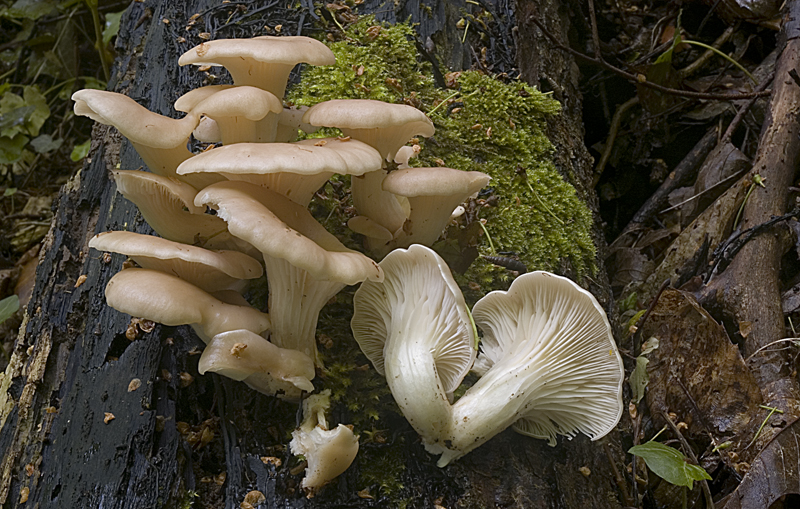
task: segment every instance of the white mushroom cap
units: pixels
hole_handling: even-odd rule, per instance
[[[283,109],[281,101],[272,93],[255,87],[245,86],[240,86],[220,89],[216,93],[210,94],[192,108],[194,114],[201,114],[216,121],[223,144],[230,144],[246,142],[274,142],[278,120],[278,115]]]
[[[289,142],[294,141],[297,137],[299,129],[308,134],[316,132],[319,128],[303,122],[302,119],[308,108],[307,106],[285,107],[279,115],[276,138],[275,142]]]
[[[177,170],[180,175],[211,173],[221,175],[230,180],[244,181],[260,185],[285,196],[297,203],[306,206],[316,191],[335,173],[357,175],[380,168],[380,157],[376,151],[366,144],[354,140],[346,141],[334,138],[307,140],[294,143],[244,143],[216,148],[200,154],[186,161]]]
[[[304,420],[300,427],[292,433],[293,438],[290,444],[291,452],[296,455],[302,455],[306,458],[307,466],[302,485],[309,497],[313,496],[319,489],[345,471],[355,458],[359,447],[358,438],[350,427],[340,424],[330,431],[324,414],[330,408],[330,389],[326,389],[323,393],[311,395],[303,401],[303,408]]]
[[[127,199],[137,205],[142,216],[154,231],[166,239],[186,244],[193,244],[199,241],[207,248],[232,249],[248,252],[253,250],[247,244],[230,236],[224,221],[217,217],[204,213],[206,208],[193,205],[197,192],[191,185],[147,172],[118,170],[112,172],[118,191]]]
[[[432,249],[419,245],[414,245],[407,249],[397,249],[386,256],[380,265],[384,271],[384,283],[368,281],[363,283],[354,296],[354,314],[351,324],[354,336],[362,350],[378,372],[384,375],[395,399],[408,421],[422,437],[427,449],[449,436],[451,417],[449,400],[475,360],[476,337],[465,301],[446,264]]]
[[[194,328],[200,338],[207,342],[219,333],[241,329],[246,329],[256,333],[265,332],[270,326],[269,316],[251,307],[230,305],[219,300],[193,285],[177,277],[153,270],[132,268],[121,271],[111,278],[105,290],[107,304],[118,311],[171,326],[188,324]]]
[[[413,243],[431,245],[439,238],[449,221],[453,210],[470,196],[477,192],[489,182],[490,177],[484,173],[475,171],[467,172],[449,168],[411,168],[394,171],[385,178],[383,184],[383,190],[409,199],[410,214],[402,232],[392,245],[404,248]]]
[[[99,250],[124,254],[132,259],[143,268],[156,270],[174,275],[210,293],[230,289],[242,290],[247,279],[259,278],[264,273],[261,264],[257,260],[241,252],[224,250],[214,251],[168,240],[163,238],[123,231],[110,231],[98,234],[89,240],[89,247]]]
[[[73,93],[72,98],[75,102],[74,111],[77,115],[86,116],[100,123],[116,127],[122,135],[129,139],[150,170],[160,175],[175,176],[175,168],[193,154],[187,149],[188,138],[199,123],[199,115],[191,114],[179,120],[163,116],[148,110],[129,97],[113,92],[89,89],[84,89]]]
[[[493,291],[478,302],[473,309],[476,324],[483,330],[482,353],[476,362],[475,370],[484,376],[453,406],[453,433],[439,462],[440,467],[477,447],[513,423],[514,429],[527,435],[546,439],[554,446],[557,433],[571,438],[579,431],[596,440],[604,436],[616,426],[622,411],[622,386],[624,370],[605,312],[593,296],[568,279],[545,272],[532,272],[516,278],[507,292]]]
[[[227,221],[230,233],[252,245],[263,253],[270,290],[269,308],[273,323],[271,338],[273,343],[283,348],[293,348],[309,355],[319,364],[314,335],[319,312],[326,302],[348,284],[354,284],[366,279],[382,280],[383,274],[378,264],[362,254],[348,249],[314,219],[306,208],[272,191],[246,182],[230,181],[212,185],[200,192],[194,202],[198,205],[207,205],[216,209],[219,217]]]
[[[297,63],[307,63],[313,65],[333,65],[335,61],[334,53],[324,44],[312,38],[299,36],[288,36],[278,37],[262,36],[249,39],[222,39],[202,43],[183,54],[178,61],[180,66],[191,64],[199,66],[208,65],[216,66],[220,65],[225,67],[230,73],[236,85],[246,85],[258,87],[271,92],[279,98],[283,97],[289,74]]]
[[[432,121],[423,112],[411,106],[364,99],[341,99],[322,102],[311,107],[304,115],[303,122],[316,126],[340,128],[345,135],[364,142],[377,149],[385,160],[393,160],[398,150],[414,136],[431,137],[435,131]]]
[[[393,239],[393,233],[368,217],[364,216],[356,216],[347,221],[348,227],[355,232],[365,236],[371,239],[374,239],[383,243],[387,243]]]
[[[314,363],[310,357],[295,350],[279,348],[254,332],[242,329],[221,333],[213,337],[202,353],[198,365],[198,373],[214,372],[237,381],[243,381],[253,389],[268,395],[282,394],[286,398],[296,398],[300,396],[300,391],[312,392],[315,388],[311,382],[315,375]]]

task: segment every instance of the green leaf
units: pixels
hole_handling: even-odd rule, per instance
[[[18,0],[7,10],[7,16],[14,18],[25,18],[35,20],[54,12],[56,9],[56,3],[51,0]]]
[[[26,104],[35,108],[26,121],[26,127],[30,136],[38,136],[41,127],[50,115],[50,111],[45,97],[35,85],[24,87],[23,96]]]
[[[637,292],[632,292],[629,296],[619,302],[619,308],[621,312],[635,309],[637,305]]]
[[[91,138],[83,143],[75,145],[70,155],[70,159],[76,162],[81,160],[86,157],[90,148]]]
[[[641,355],[647,355],[653,351],[659,348],[659,340],[655,337],[651,337],[645,341],[642,347]]]
[[[657,442],[650,441],[644,444],[632,447],[628,452],[642,458],[653,473],[670,483],[679,486],[685,486],[692,490],[694,481],[711,480],[710,476],[702,467],[689,463],[686,457],[677,450]]]
[[[649,377],[647,373],[646,367],[649,361],[645,356],[639,356],[636,360],[636,366],[630,376],[629,381],[633,396],[632,400],[636,403],[639,403],[645,394],[645,390],[649,382]]]
[[[0,323],[5,321],[16,313],[20,306],[19,299],[16,294],[10,296],[0,300]]]
[[[23,132],[26,119],[36,108],[32,106],[21,106],[1,115],[0,116],[0,136],[11,138]]]
[[[23,150],[29,139],[21,133],[17,133],[14,137],[10,138],[4,136],[0,137],[0,164],[11,164],[17,162],[22,156]]]
[[[3,197],[13,196],[16,193],[18,189],[17,188],[9,187],[4,190]]]
[[[115,36],[118,34],[120,26],[120,20],[122,15],[125,11],[124,10],[116,13],[105,13],[105,27],[102,33],[103,43],[107,45],[111,40]]]
[[[60,138],[54,140],[50,134],[43,134],[31,140],[30,144],[36,152],[41,154],[56,150],[62,145],[64,140]]]

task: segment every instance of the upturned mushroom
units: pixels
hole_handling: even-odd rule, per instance
[[[264,273],[259,261],[245,254],[237,251],[223,250],[215,251],[168,240],[163,238],[124,231],[111,231],[98,234],[89,240],[88,247],[103,251],[124,254],[132,259],[140,266],[146,269],[156,270],[174,275],[210,293],[226,290],[243,290],[248,280],[260,277]]]
[[[381,160],[377,152],[368,145],[354,140],[343,140],[335,138],[305,140],[293,143],[244,143],[220,147],[200,154],[184,162],[176,171],[181,175],[216,173],[230,180],[244,181],[259,185],[285,196],[300,205],[307,206],[315,192],[335,173],[345,175],[360,175],[380,168]]]
[[[292,348],[309,355],[320,366],[314,334],[320,309],[345,286],[366,280],[381,281],[384,274],[377,263],[360,253],[348,249],[317,222],[306,208],[279,194],[247,182],[227,181],[210,186],[198,194],[194,204],[209,206],[217,210],[217,216],[225,220],[231,234],[251,244],[263,254],[269,285],[269,311],[272,322],[270,340],[281,348]]]
[[[433,250],[420,245],[414,245],[407,249],[397,249],[386,256],[380,264],[384,272],[384,282],[365,281],[354,296],[354,314],[351,325],[355,339],[377,371],[385,376],[394,398],[406,418],[422,438],[426,448],[431,451],[446,447],[441,442],[449,437],[452,424],[451,396],[473,364],[476,354],[476,337],[465,301],[446,264]]]
[[[197,287],[175,276],[149,269],[131,268],[119,272],[110,279],[105,290],[106,301],[109,306],[121,312],[170,326],[191,325],[200,338],[207,343],[218,334],[233,330],[246,329],[256,333],[262,333],[270,328],[270,320],[268,315],[248,306],[238,306],[225,303]]]
[[[335,61],[334,53],[324,44],[312,38],[300,36],[286,36],[280,37],[262,36],[249,39],[222,39],[205,42],[185,52],[179,59],[179,65],[214,66],[223,66],[228,70],[236,86],[245,85],[257,87],[269,91],[282,100],[290,72],[298,63],[307,63],[313,65],[333,65]]]
[[[617,425],[623,409],[622,396],[624,369],[606,314],[593,295],[566,278],[539,271],[519,276],[506,291],[492,292],[477,302],[473,309],[474,321],[483,332],[482,351],[473,368],[482,376],[453,407],[452,424],[449,438],[429,451],[443,453],[438,463],[440,467],[476,448],[513,423],[516,432],[547,440],[552,447],[556,444],[556,435],[572,437],[581,432],[596,440],[606,435]]]
[[[411,168],[394,171],[383,180],[383,190],[408,199],[410,210],[409,216],[401,231],[397,232],[389,247],[406,247],[412,244],[432,245],[439,237],[447,225],[455,208],[486,185],[491,180],[487,174],[475,171],[466,172],[454,169],[437,167],[438,168]]]
[[[315,375],[314,363],[310,357],[298,351],[278,347],[256,333],[245,329],[219,333],[214,336],[203,351],[198,364],[198,373],[214,372],[237,381],[242,381],[255,390],[268,395],[280,395],[284,398],[291,399],[299,398],[301,391],[311,392],[315,389],[311,381]]]

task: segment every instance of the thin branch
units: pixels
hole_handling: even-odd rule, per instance
[[[758,92],[742,93],[719,93],[721,94],[686,91],[662,86],[647,80],[644,75],[635,75],[614,66],[604,60],[591,57],[585,54],[575,50],[563,44],[541,24],[539,20],[534,17],[530,17],[530,19],[554,45],[557,48],[567,52],[577,58],[592,63],[608,70],[624,78],[629,81],[666,94],[695,99],[732,101],[767,96],[771,94],[771,90],[766,90]]]

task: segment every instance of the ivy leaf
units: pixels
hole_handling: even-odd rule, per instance
[[[36,86],[25,86],[23,93],[23,97],[26,104],[34,107],[34,110],[31,112],[26,120],[26,127],[29,135],[34,136],[38,136],[41,127],[50,115],[50,111],[45,97]]]
[[[12,137],[0,136],[0,164],[11,164],[17,162],[22,156],[23,150],[29,139],[21,133],[18,133]]]
[[[62,145],[64,140],[62,138],[54,139],[48,134],[43,134],[31,140],[30,144],[36,152],[41,154],[56,150]]]
[[[650,441],[644,444],[632,447],[628,452],[643,459],[651,471],[669,483],[679,486],[685,486],[692,490],[694,481],[711,480],[711,476],[701,467],[687,462],[687,458],[677,450],[657,442]]]
[[[107,45],[111,40],[115,36],[118,34],[120,26],[120,20],[122,15],[125,11],[124,10],[116,13],[105,13],[105,27],[102,33],[103,43]]]
[[[12,295],[1,300],[0,301],[0,324],[12,316],[18,310],[20,305],[18,295]]]
[[[646,367],[649,361],[645,356],[639,356],[636,360],[636,366],[630,376],[629,381],[633,396],[632,400],[636,403],[639,403],[645,394],[645,390],[649,382],[649,377],[647,373]]]
[[[38,19],[55,11],[57,6],[53,0],[18,0],[7,11],[8,16],[14,18],[25,18],[34,20]]]
[[[83,143],[75,145],[70,155],[70,159],[75,162],[79,161],[86,157],[90,149],[91,138]]]

